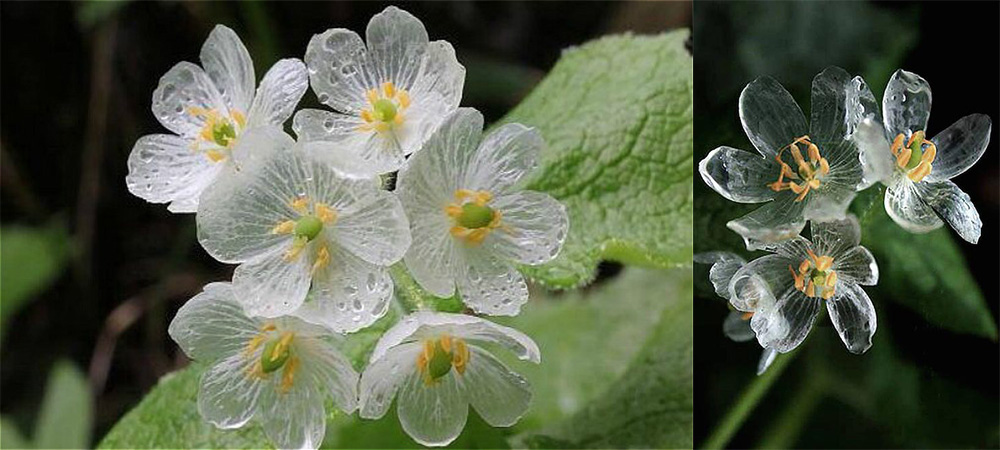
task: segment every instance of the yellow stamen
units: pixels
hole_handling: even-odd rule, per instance
[[[304,237],[297,236],[293,240],[292,246],[286,252],[284,256],[285,261],[290,262],[296,259],[307,244],[308,240]]]
[[[316,259],[312,267],[311,272],[314,274],[319,271],[326,267],[329,263],[330,259],[330,254],[325,244],[317,251]]]
[[[366,109],[365,109],[360,112],[361,117],[365,122],[370,123],[374,121],[374,119],[370,110]]]
[[[291,220],[287,220],[280,223],[271,230],[271,234],[291,234],[293,231],[295,226],[295,222]]]
[[[399,105],[400,105],[402,109],[407,109],[410,104],[410,98],[407,91],[403,90],[399,90],[397,97],[399,101]]]
[[[280,393],[285,394],[290,390],[294,383],[295,374],[299,365],[299,359],[295,356],[291,356],[286,363],[282,374],[282,378],[279,390]]]
[[[292,208],[301,214],[304,214],[308,212],[308,207],[309,201],[307,197],[298,197],[291,200],[290,205]]]
[[[206,156],[213,162],[218,162],[224,160],[226,157],[225,153],[215,149],[205,151]]]
[[[453,365],[458,373],[462,376],[464,373],[470,357],[470,352],[465,342],[460,339],[455,339],[453,357]]]
[[[745,321],[749,320],[753,317],[754,313],[752,312],[745,312],[741,314],[741,320]]]
[[[316,217],[320,219],[323,223],[329,225],[334,223],[337,218],[337,214],[335,210],[327,205],[322,203],[315,203],[314,206],[314,210]]]
[[[795,202],[803,201],[810,190],[820,188],[821,183],[817,176],[826,176],[830,169],[828,161],[822,157],[817,146],[811,142],[807,134],[796,139],[787,146],[782,148],[775,156],[775,160],[779,163],[780,167],[778,180],[767,185],[772,190],[776,192],[790,190],[797,195]],[[782,158],[782,153],[788,149],[797,168],[795,172]],[[808,161],[803,156],[798,144],[806,144]],[[795,180],[801,180],[803,182],[785,181],[785,177]]]
[[[287,332],[282,335],[280,339],[272,351],[270,357],[272,361],[277,361],[288,348],[294,338],[294,333]]]
[[[393,98],[395,95],[395,90],[393,82],[384,82],[382,85],[383,93],[386,98]]]

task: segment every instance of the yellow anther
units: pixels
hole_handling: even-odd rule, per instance
[[[810,280],[807,285],[804,292],[808,297],[815,297],[815,286],[814,281]]]
[[[365,109],[361,111],[360,115],[363,120],[367,123],[370,123],[374,121],[374,119],[371,114],[371,110]]]
[[[820,169],[819,171],[820,175],[824,176],[828,174],[830,169],[829,163],[828,162],[826,158],[821,158],[819,159],[820,165]]]
[[[393,98],[395,95],[395,90],[393,82],[384,82],[382,85],[383,93],[386,98]]]
[[[808,146],[808,155],[811,162],[814,163],[818,162],[821,158],[819,152],[818,147],[814,144],[810,142]]]
[[[316,257],[311,270],[313,274],[324,268],[329,264],[330,258],[330,254],[326,245],[322,245],[317,252]]]
[[[804,280],[805,280],[804,276],[799,273],[794,272],[795,271],[790,264],[788,267],[793,277],[794,281],[794,285],[796,289],[802,291],[804,288]]]
[[[402,109],[407,109],[410,104],[410,98],[407,91],[403,90],[399,90],[397,96],[399,104]]]
[[[456,370],[461,375],[463,375],[470,358],[470,352],[465,342],[460,339],[455,339],[453,355],[453,364]]]
[[[374,129],[379,132],[384,132],[389,130],[390,126],[388,123],[383,122],[379,122],[374,125]]]
[[[835,286],[837,279],[837,275],[835,271],[830,271],[827,276],[825,282],[825,286],[828,288],[832,288]]]
[[[804,274],[808,272],[811,268],[811,262],[807,259],[808,260],[803,260],[799,267],[799,272],[800,274]]]
[[[221,151],[216,149],[212,149],[205,152],[206,156],[213,162],[218,162],[223,160],[226,158],[226,154]]]
[[[285,332],[281,337],[278,342],[275,346],[271,353],[270,357],[272,361],[279,359],[286,350],[287,350],[294,338],[294,333],[290,332]]]
[[[337,218],[337,214],[335,210],[327,205],[322,203],[315,203],[314,206],[314,212],[317,218],[318,218],[325,224],[329,225],[335,222]]]
[[[920,162],[915,168],[910,171],[907,175],[913,182],[919,182],[930,173],[932,169],[932,164],[925,162]]]
[[[448,335],[445,335],[440,338],[440,342],[441,346],[445,351],[446,352],[450,353],[451,352],[452,342],[452,337]]]
[[[308,212],[308,207],[309,201],[307,197],[298,197],[290,200],[290,206],[299,213],[304,214]]]
[[[394,125],[402,125],[405,121],[404,111],[410,106],[410,98],[406,90],[396,87],[394,83],[390,81],[382,82],[379,87],[366,90],[365,95],[368,105],[360,111],[359,115],[363,122],[357,126],[358,130],[364,132],[375,131],[381,133],[390,131]]]
[[[897,153],[896,157],[897,167],[904,168],[908,165],[911,158],[912,150],[908,147],[904,147]]]
[[[280,223],[271,230],[271,234],[291,234],[295,227],[295,222],[291,220],[287,220]]]
[[[753,317],[754,313],[755,312],[743,312],[740,317],[742,319],[741,320],[745,321],[749,320]]]
[[[788,270],[792,273],[795,288],[809,297],[821,297],[827,300],[833,295],[837,278],[836,273],[831,269],[834,261],[832,257],[828,256],[818,256],[810,249],[806,251],[808,256],[800,264],[797,273],[790,265]],[[817,289],[819,293],[817,296]]]
[[[308,242],[307,238],[300,236],[296,236],[293,240],[292,245],[286,252],[284,256],[285,261],[289,262],[293,261],[297,258]]]
[[[899,152],[903,145],[904,135],[901,133],[896,136],[891,146],[891,151],[893,156],[897,156]]]
[[[369,103],[369,104],[373,105],[379,98],[378,93],[376,89],[369,89],[366,93],[367,99]]]
[[[808,134],[795,139],[792,143],[782,148],[775,156],[775,160],[779,163],[780,169],[778,180],[767,185],[772,190],[776,192],[790,190],[797,195],[796,201],[803,201],[810,190],[819,188],[821,183],[818,177],[827,175],[830,169],[828,161],[822,157],[817,146],[811,142]],[[782,153],[788,149],[798,170],[793,171],[789,164],[782,160]],[[803,156],[798,144],[804,144],[807,148],[808,162]],[[785,181],[785,177],[795,180],[801,180],[801,182]]]
[[[240,111],[235,109],[230,109],[230,115],[238,125],[240,129],[244,129],[246,125],[246,119],[244,115]]]
[[[291,356],[285,365],[282,375],[281,383],[278,391],[283,394],[287,393],[292,387],[294,383],[295,374],[299,365],[299,359],[295,356]]]

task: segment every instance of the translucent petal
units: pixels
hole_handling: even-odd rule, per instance
[[[569,224],[565,206],[547,194],[533,191],[522,191],[497,197],[491,205],[501,213],[501,228],[490,233],[483,245],[500,255],[523,264],[536,265],[550,261],[557,256],[565,240]]]
[[[456,240],[448,233],[449,222],[445,221],[443,212],[435,214],[408,214],[411,219],[413,240],[404,258],[406,266],[415,280],[427,291],[439,297],[451,297],[454,293],[457,276],[461,271],[460,267],[464,264],[464,260],[457,248]]]
[[[304,59],[309,68],[310,83],[320,102],[340,112],[356,115],[365,107],[367,100],[365,96],[368,89],[377,86],[380,81],[372,68],[367,49],[359,36],[352,31],[338,28],[328,30],[312,37],[307,47]]]
[[[393,127],[392,132],[387,136],[394,140],[403,154],[409,155],[421,149],[425,143],[455,109],[454,105],[450,106],[438,94],[430,93],[428,94],[411,96],[411,106],[405,111],[403,123]]]
[[[226,104],[211,80],[200,67],[188,62],[180,62],[174,66],[161,78],[152,98],[152,110],[156,118],[168,129],[179,135],[193,138],[204,128],[205,116],[192,113],[192,108],[199,108],[205,110],[214,110],[224,114],[228,111]]]
[[[762,246],[761,249],[772,252],[790,259],[797,264],[800,261],[808,257],[808,252],[813,249],[813,244],[808,240],[800,236],[796,236],[786,240]]]
[[[748,244],[752,241],[773,242],[784,240],[796,235],[805,227],[805,219],[803,218],[804,202],[794,202],[796,196],[790,193],[786,193],[744,216],[727,222],[727,227],[741,235]],[[748,245],[748,250],[754,249]]]
[[[171,212],[193,212],[197,210],[199,197],[203,190],[215,180],[224,165],[213,162],[203,154],[193,151],[188,140],[172,135],[159,134],[142,136],[134,146],[127,163],[129,172],[126,178],[126,185],[131,193],[152,203],[162,203],[171,202],[170,208]]]
[[[350,415],[357,407],[359,375],[354,369],[350,361],[326,339],[310,339],[296,344],[296,351],[301,353],[302,375],[299,382],[308,383],[315,387],[321,397],[324,393],[332,399],[335,405],[345,413]]]
[[[728,288],[733,276],[746,262],[742,257],[732,252],[713,252],[699,253],[694,255],[694,262],[704,264],[712,264],[709,272],[709,276],[717,295],[725,299],[729,299],[729,292]]]
[[[268,386],[263,390],[259,403],[257,418],[261,425],[265,434],[277,449],[318,449],[325,435],[326,419],[322,395],[317,385],[298,379],[287,392],[280,392],[278,384],[281,377],[272,376]]]
[[[465,259],[467,264],[465,273],[458,278],[458,290],[465,304],[479,314],[511,316],[518,314],[522,305],[528,301],[528,292],[526,283],[521,273],[510,264],[484,252],[478,251],[468,251]]]
[[[894,181],[886,188],[884,199],[885,210],[892,219],[900,226],[909,232],[922,233],[941,227],[943,223],[931,207],[926,204],[921,198],[916,185],[907,178],[898,174]]]
[[[979,214],[969,196],[950,181],[926,182],[916,183],[916,188],[921,200],[927,204],[937,215],[952,228],[965,240],[976,245],[981,234],[982,223]]]
[[[309,81],[306,66],[298,59],[291,58],[280,60],[271,67],[262,80],[248,115],[248,126],[269,125],[281,126],[292,114],[308,87]]]
[[[767,158],[773,157],[781,149],[800,137],[809,134],[803,113],[789,93],[775,79],[765,76],[757,79],[746,86],[740,95],[739,113],[744,130],[751,141],[760,153]]]
[[[820,144],[844,139],[848,132],[847,127],[849,117],[847,113],[848,103],[848,92],[852,81],[850,75],[841,68],[832,66],[827,68],[813,78],[811,92],[811,114],[809,135],[814,143]]]
[[[863,183],[864,170],[862,164],[858,147],[851,140],[842,139],[828,143],[820,148],[821,155],[827,159],[830,168],[829,173],[821,178],[821,186],[807,195],[806,199],[805,218],[809,220],[835,220],[843,218],[847,208],[854,197],[858,186]]]
[[[853,248],[842,254],[834,260],[833,269],[841,280],[864,285],[876,285],[879,277],[879,271],[876,261],[870,251],[864,247],[859,246]]]
[[[737,342],[745,342],[754,339],[755,335],[750,326],[749,320],[743,318],[744,313],[737,311],[730,311],[723,323],[723,333],[730,339]]]
[[[467,175],[474,164],[483,128],[483,115],[472,108],[460,108],[445,119],[441,125],[428,139],[421,150],[412,156],[408,162],[408,166],[400,172],[397,184],[405,207],[409,201],[403,191],[411,189],[410,184],[428,188],[435,186],[432,201],[440,197],[449,202],[455,190],[472,188],[464,185]],[[417,196],[414,191],[410,196]]]
[[[934,137],[931,142],[935,144],[937,153],[932,165],[932,170],[927,176],[926,181],[942,181],[950,179],[964,172],[979,160],[988,145],[991,131],[991,121],[989,117],[983,114],[972,114],[962,118]]]
[[[342,333],[354,332],[372,324],[386,313],[393,294],[393,283],[386,268],[363,261],[351,253],[336,247],[328,247],[331,254],[329,265],[323,270],[315,274],[312,281],[312,291],[308,299],[292,314],[306,321],[322,325],[334,331]]]
[[[389,349],[401,343],[425,337],[437,336],[443,333],[468,340],[498,344],[510,350],[520,359],[540,363],[540,353],[538,347],[530,337],[512,328],[502,326],[472,315],[444,313],[425,311],[418,311],[405,317],[382,336],[372,353],[371,361],[376,361],[386,354]]]
[[[351,195],[352,203],[339,211],[338,220],[329,231],[335,235],[337,240],[344,248],[369,263],[385,266],[391,265],[402,259],[411,242],[410,226],[402,206],[396,195],[387,191],[376,189],[359,189],[357,193]]]
[[[760,357],[756,374],[759,376],[763,374],[770,366],[772,364],[778,353],[775,349],[765,348]]]
[[[836,294],[826,302],[829,315],[834,326],[849,351],[856,354],[861,354],[868,350],[872,344],[871,340],[877,328],[876,312],[868,296],[858,285],[851,283],[839,282],[836,287]]]
[[[223,25],[216,25],[201,48],[200,59],[206,73],[212,81],[228,107],[239,111],[244,114],[248,112],[254,97],[254,89],[256,80],[254,68],[249,54],[245,46],[234,31]]]
[[[256,354],[246,358],[242,353],[238,352],[222,360],[205,372],[201,378],[198,399],[198,410],[202,417],[216,426],[225,429],[239,428],[246,424],[254,415],[262,389],[266,386],[258,379],[247,375],[256,361]]]
[[[526,379],[510,370],[487,351],[475,346],[469,346],[471,354],[464,374],[458,377],[460,382],[464,384],[469,401],[482,418],[490,425],[496,427],[508,427],[514,425],[529,408],[532,397],[531,387]]]
[[[371,178],[378,174],[390,172],[402,166],[405,161],[402,153],[397,144],[386,140],[378,134],[359,130],[363,122],[359,117],[332,112],[310,109],[305,109],[296,113],[293,122],[293,129],[302,143],[302,147],[307,155],[333,169],[343,176],[353,178]]]
[[[416,363],[418,356],[422,351],[422,343],[406,343],[388,350],[384,357],[372,361],[361,376],[359,395],[360,399],[359,415],[366,419],[378,419],[385,415],[391,404],[398,390],[409,376],[417,371]]]
[[[800,262],[780,255],[767,255],[747,263],[734,274],[729,285],[729,301],[738,310],[746,312],[758,312],[775,304],[779,293],[783,293],[788,286],[793,286],[794,282],[789,267],[795,266]]]
[[[888,82],[883,98],[883,121],[886,127],[887,135],[893,138],[901,133],[908,137],[911,132],[926,130],[931,108],[932,99],[930,87],[926,80],[915,74],[901,69],[896,71]]]
[[[820,299],[807,297],[793,286],[789,286],[778,299],[774,305],[758,309],[751,320],[751,326],[755,332],[761,346],[783,353],[789,352],[800,344],[804,340],[811,328],[818,314],[820,306]]]
[[[743,203],[760,203],[774,198],[778,194],[767,186],[776,181],[780,171],[780,167],[773,159],[763,158],[757,154],[724,146],[715,149],[706,156],[699,164],[699,173],[706,184],[728,200]]]
[[[860,244],[861,232],[857,219],[852,214],[840,220],[824,222],[811,222],[810,228],[813,247],[817,255],[832,256],[835,260],[844,253],[854,248]]]
[[[275,317],[291,313],[301,305],[307,294],[310,286],[312,261],[307,256],[312,253],[308,247],[299,256],[291,261],[286,261],[284,249],[279,248],[269,253],[265,254],[245,262],[236,268],[233,275],[233,287],[234,293],[248,314],[256,316]]]
[[[468,401],[461,385],[453,374],[440,378],[436,383],[427,385],[418,370],[409,373],[399,394],[397,409],[400,422],[405,432],[418,443],[427,446],[444,446],[453,441],[460,433],[465,425],[468,412]]]
[[[442,40],[429,43],[418,75],[412,88],[411,95],[416,98],[422,98],[431,94],[439,98],[449,113],[457,108],[460,102],[466,73],[465,68],[458,62],[454,49],[451,44]]]
[[[399,88],[410,90],[414,85],[423,63],[429,41],[427,33],[421,21],[409,13],[391,5],[371,18],[366,30],[366,41],[370,57],[375,71],[383,81],[391,81]]]
[[[881,116],[878,103],[864,79],[859,76],[853,78],[846,88],[846,134],[849,139],[857,132],[859,126],[862,122],[869,121],[875,122],[880,128],[882,127]],[[884,139],[884,130],[882,134]]]
[[[538,130],[515,123],[503,125],[488,134],[479,145],[464,172],[464,178],[461,182],[466,189],[482,190],[496,194],[504,192],[529,172],[536,167],[538,157],[544,142]]]
[[[890,148],[890,144],[885,135],[882,123],[871,119],[865,119],[858,126],[851,138],[859,150],[862,163],[863,175],[862,183],[856,188],[860,191],[880,181],[887,180],[892,174],[894,170],[894,162]]]
[[[259,331],[259,323],[246,316],[242,308],[232,295],[230,283],[212,283],[205,286],[203,291],[192,298],[183,305],[171,321],[168,330],[170,336],[190,358],[203,361],[211,361],[241,351]]]

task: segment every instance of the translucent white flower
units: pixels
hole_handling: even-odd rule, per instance
[[[768,250],[775,253],[751,261],[735,272],[728,286],[730,303],[739,311],[751,314],[750,325],[762,347],[784,353],[793,349],[802,342],[810,330],[823,302],[836,329],[849,351],[861,354],[871,346],[871,339],[876,330],[876,313],[868,296],[859,285],[875,285],[878,279],[878,269],[872,254],[860,244],[860,230],[856,218],[848,216],[843,220],[824,222],[811,222],[812,240],[798,237],[768,246]]]
[[[152,110],[157,119],[174,134],[145,135],[137,141],[128,160],[127,188],[135,195],[152,203],[169,203],[168,210],[178,213],[196,212],[200,193],[241,155],[237,148],[241,137],[247,130],[262,126],[280,126],[289,118],[308,85],[306,66],[299,59],[284,59],[276,63],[265,75],[255,94],[255,73],[249,54],[234,31],[218,24],[203,45],[200,57],[203,68],[188,62],[178,63],[161,78],[152,100]]]
[[[397,196],[380,188],[374,180],[345,179],[326,166],[302,155],[288,135],[276,129],[263,129],[247,134],[244,145],[257,156],[231,176],[224,177],[204,192],[197,216],[198,240],[210,255],[225,263],[240,263],[233,275],[233,289],[249,314],[267,317],[294,314],[308,321],[325,325],[336,331],[350,332],[371,324],[386,312],[394,288],[387,267],[401,259],[410,243],[409,224]]]
[[[518,124],[504,124],[482,139],[483,116],[471,108],[461,108],[450,116],[398,175],[397,192],[410,220],[414,241],[404,259],[407,267],[422,287],[437,296],[448,297],[457,289],[466,305],[479,313],[495,315],[516,315],[527,300],[528,294],[526,283],[514,263],[534,265],[550,261],[558,255],[567,233],[568,219],[564,206],[547,194],[514,188],[517,181],[534,168],[543,142],[537,130]]]
[[[211,283],[182,307],[169,326],[169,334],[191,359],[214,364],[202,375],[198,397],[198,410],[203,418],[221,429],[241,428],[252,419],[259,423],[267,437],[279,448],[318,448],[325,434],[326,420],[324,401],[329,398],[339,408],[349,415],[357,406],[357,384],[359,376],[350,363],[334,346],[336,337],[323,328],[293,318],[261,319],[248,317],[237,301],[229,283]]]
[[[367,46],[356,33],[345,29],[332,29],[311,38],[304,58],[309,68],[311,85],[320,102],[332,108],[334,112],[311,109],[299,111],[293,121],[293,128],[309,154],[351,176],[366,177],[398,170],[405,163],[405,156],[415,152],[447,115],[459,106],[466,70],[458,62],[451,44],[444,41],[430,42],[423,24],[409,13],[391,6],[372,18],[366,31]]]
[[[983,224],[970,197],[949,180],[969,169],[982,156],[989,142],[991,127],[991,118],[982,114],[974,114],[963,117],[931,139],[927,138],[926,132],[931,106],[931,90],[926,80],[913,73],[897,69],[889,82],[883,97],[883,114],[881,122],[877,119],[878,109],[870,90],[864,94],[874,106],[874,114],[869,114],[852,136],[862,150],[865,161],[866,179],[882,181],[887,187],[884,199],[885,209],[897,224],[910,232],[923,233],[940,227],[946,222],[966,241],[977,244]]]
[[[845,137],[854,126],[852,116],[846,114],[847,97],[852,86],[850,76],[842,69],[830,66],[813,79],[811,100],[812,112],[809,125],[791,95],[776,81],[769,77],[761,77],[746,86],[740,97],[739,112],[743,128],[760,155],[724,146],[711,151],[699,164],[699,173],[708,185],[729,200],[742,203],[767,203],[745,216],[728,222],[727,226],[741,235],[751,250],[763,243],[777,242],[797,235],[804,227],[807,220],[824,221],[842,219],[863,176],[857,146]]]
[[[470,404],[490,426],[507,427],[514,425],[526,411],[533,396],[529,383],[497,359],[481,345],[494,344],[512,351],[519,359],[540,363],[540,354],[537,345],[523,333],[468,315],[428,312],[417,312],[406,317],[383,335],[373,351],[370,362],[361,377],[359,414],[362,418],[377,419],[385,415],[394,398],[398,396],[397,411],[402,428],[416,441],[426,446],[442,446],[454,441],[465,425]]]

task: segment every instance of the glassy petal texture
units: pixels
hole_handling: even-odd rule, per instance
[[[942,181],[950,179],[964,172],[979,160],[988,145],[991,131],[991,121],[989,117],[983,114],[972,114],[962,118],[934,137],[931,141],[936,145],[937,151],[936,157],[932,164],[933,168],[927,176],[926,181]]]
[[[798,138],[808,134],[808,130],[803,113],[789,93],[775,80],[769,77],[761,77],[747,85],[742,92],[739,101],[739,113],[744,130],[751,141],[760,153],[766,158],[771,158],[783,147],[788,145]]]
[[[945,222],[952,228],[965,240],[973,244],[977,243],[981,233],[982,223],[979,214],[969,196],[950,181],[942,181],[940,182],[923,182],[915,184],[920,198],[924,202]]]
[[[207,75],[212,81],[228,107],[239,111],[245,115],[248,111],[254,96],[254,89],[256,81],[254,68],[248,51],[234,31],[223,25],[216,25],[203,45],[200,54],[200,59]]]
[[[926,80],[916,74],[899,69],[895,72],[888,83],[883,98],[883,120],[889,136],[894,137],[901,133],[908,137],[910,132],[926,130],[931,108],[932,97],[930,87]]]
[[[699,173],[706,184],[721,195],[731,201],[742,203],[760,203],[774,198],[777,194],[768,185],[776,180],[780,169],[779,165],[772,159],[763,158],[757,154],[724,146],[717,148],[708,154],[699,164]]]
[[[877,328],[876,313],[869,297],[858,285],[851,283],[838,283],[836,295],[826,302],[829,315],[833,324],[849,351],[856,354],[864,353],[872,344],[871,339]]]

